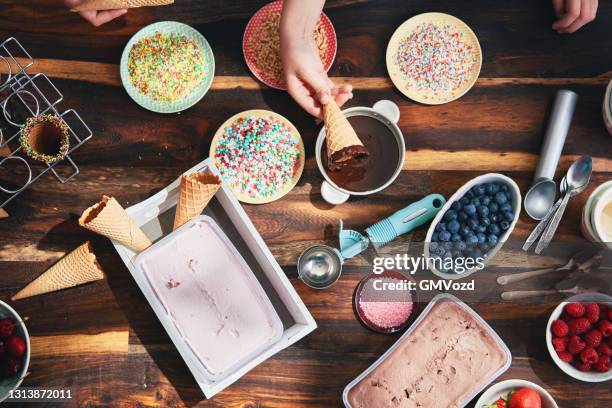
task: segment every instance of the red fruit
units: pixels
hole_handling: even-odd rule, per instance
[[[26,346],[25,342],[21,336],[14,335],[5,340],[5,348],[7,353],[16,358],[20,358],[24,355],[26,350]]]
[[[522,388],[513,393],[510,398],[508,408],[541,408],[541,398],[538,392],[530,388]]]
[[[609,345],[605,344],[601,344],[597,349],[598,354],[601,356],[601,355],[612,356],[612,349]]]
[[[608,308],[607,312],[607,316],[608,320],[612,321],[612,308]]]
[[[9,337],[14,334],[15,328],[15,322],[10,318],[3,318],[1,319],[0,320],[0,338],[5,338]]]
[[[572,363],[573,359],[573,355],[567,352],[559,352],[558,355],[561,360],[567,363]]]
[[[591,347],[588,347],[580,353],[580,358],[583,363],[588,364],[594,364],[598,361],[598,357],[599,357],[595,349]]]
[[[1,340],[0,342],[0,361],[5,355],[5,351],[4,344]]]
[[[601,372],[605,372],[609,371],[611,367],[610,356],[602,355],[601,357],[600,355],[594,367],[596,371]]]
[[[555,337],[557,338],[553,338],[552,343],[555,349],[559,354],[559,352],[563,352],[566,350],[569,339],[568,337]]]
[[[594,324],[598,322],[600,318],[600,308],[598,304],[596,303],[590,303],[585,306],[585,312],[584,317],[588,319],[591,324]]]
[[[570,354],[575,355],[581,353],[586,347],[586,343],[579,338],[581,337],[576,336],[572,336],[569,340],[567,347],[567,350]]]
[[[18,374],[21,367],[21,363],[18,360],[11,358],[4,360],[3,366],[3,370],[6,376],[10,377],[14,377]]]
[[[564,310],[559,318],[559,320],[561,320],[567,323],[568,322],[574,318],[565,311]]]
[[[561,320],[556,320],[552,322],[551,326],[551,330],[553,334],[557,337],[563,337],[568,335],[569,329],[567,323]]]
[[[569,334],[574,335],[579,335],[584,333],[588,331],[591,327],[591,323],[585,318],[575,318],[577,319],[570,320],[568,323],[569,330]]]
[[[500,397],[496,402],[496,404],[497,408],[507,408],[506,400],[502,397]]]
[[[577,363],[576,361],[575,367],[579,370],[584,372],[588,372],[591,371],[592,364],[584,363],[578,361]]]
[[[603,320],[599,322],[599,329],[605,338],[612,335],[612,323],[607,320]]]
[[[602,334],[599,330],[595,329],[589,331],[583,338],[586,344],[591,347],[595,348],[599,346],[601,344],[602,340]]]
[[[583,316],[585,312],[585,308],[582,304],[578,303],[571,303],[567,305],[566,304],[565,310],[569,315],[575,318],[581,317]]]

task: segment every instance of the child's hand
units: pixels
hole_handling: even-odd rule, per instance
[[[96,27],[100,26],[114,19],[127,13],[127,9],[115,9],[117,10],[94,11],[83,11],[79,13],[82,17]],[[84,0],[64,0],[64,2],[68,7],[73,8],[79,4]]]
[[[557,18],[552,27],[555,30],[559,33],[573,33],[586,24],[594,20],[596,16],[598,5],[598,0],[552,0],[553,5]]]

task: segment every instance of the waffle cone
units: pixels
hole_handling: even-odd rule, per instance
[[[326,142],[328,157],[333,162],[337,161],[337,153],[347,148],[354,146],[364,146],[351,125],[334,100],[323,106],[324,120],[326,136]]]
[[[219,177],[209,172],[204,172],[200,173],[194,173],[182,176],[180,184],[180,192],[175,215],[174,225],[173,229],[175,230],[196,216],[200,215],[206,206],[218,190],[221,184]]]
[[[4,209],[0,208],[0,218],[5,218],[9,217],[9,215]]]
[[[149,247],[151,242],[115,199],[107,196],[103,196],[102,200],[93,206],[85,210],[79,220],[79,224],[85,228],[111,239],[117,241],[130,248],[136,252],[140,252]]]
[[[77,6],[71,9],[71,11],[76,12],[98,10],[108,10],[130,8],[134,8],[150,6],[160,6],[174,3],[174,0],[86,0]]]
[[[12,301],[16,300],[47,293],[69,288],[99,280],[104,278],[104,274],[100,267],[92,250],[90,243],[86,242],[65,256],[11,298]]]

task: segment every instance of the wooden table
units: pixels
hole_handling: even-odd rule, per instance
[[[63,106],[77,109],[94,131],[94,138],[73,156],[82,170],[75,180],[63,186],[48,174],[7,207],[11,217],[0,221],[0,295],[6,299],[62,255],[89,238],[109,278],[91,285],[16,302],[18,312],[30,318],[28,326],[32,336],[32,361],[26,387],[72,387],[76,398],[65,406],[102,407],[340,407],[342,388],[395,342],[397,335],[376,335],[356,322],[351,306],[352,290],[369,268],[364,258],[350,260],[339,283],[326,291],[313,291],[297,280],[295,262],[301,250],[314,243],[334,241],[330,229],[339,218],[350,219],[350,226],[358,230],[433,191],[448,196],[470,178],[488,172],[503,172],[516,180],[524,193],[528,189],[539,151],[549,103],[557,88],[568,87],[579,93],[580,100],[559,168],[564,171],[578,155],[594,156],[595,173],[589,190],[571,202],[557,237],[564,241],[581,240],[578,220],[589,191],[612,176],[611,140],[602,123],[601,107],[605,86],[612,76],[612,2],[601,2],[597,20],[574,35],[558,35],[550,29],[554,14],[549,3],[524,0],[507,2],[433,0],[403,1],[329,1],[326,10],[336,28],[340,47],[330,75],[355,86],[355,98],[349,104],[369,106],[381,98],[391,99],[401,107],[400,126],[405,135],[407,154],[403,172],[394,184],[381,193],[337,207],[327,206],[319,196],[320,179],[312,150],[319,126],[284,93],[261,86],[248,72],[241,53],[242,34],[249,17],[265,2],[182,0],[170,7],[132,11],[125,17],[95,30],[77,17],[42,0],[0,1],[0,39],[15,35],[37,60],[32,72],[46,72],[65,95]],[[316,332],[257,367],[211,401],[207,402],[109,241],[80,228],[74,219],[103,194],[112,194],[125,206],[141,201],[171,182],[183,171],[206,157],[213,133],[224,120],[236,112],[253,108],[272,109],[289,118],[301,130],[309,156],[301,182],[289,195],[274,204],[244,207],[320,326]],[[466,21],[479,37],[484,55],[481,77],[471,92],[456,102],[438,106],[421,106],[402,97],[386,76],[384,57],[386,44],[395,28],[408,17],[427,11],[449,12]],[[137,30],[157,20],[176,20],[192,25],[206,36],[214,51],[218,70],[211,90],[200,104],[180,115],[157,115],[144,110],[131,101],[119,83],[118,62],[124,45]],[[475,302],[471,304],[499,333],[515,354],[511,369],[501,378],[524,378],[545,385],[563,408],[609,406],[612,401],[609,384],[585,385],[565,376],[550,359],[543,338],[545,323],[558,298],[545,303],[509,304]],[[512,236],[519,240],[526,237],[535,224],[523,214]],[[416,242],[424,240],[425,228],[407,238]]]

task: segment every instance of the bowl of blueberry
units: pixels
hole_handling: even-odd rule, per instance
[[[0,403],[8,397],[11,391],[17,389],[21,384],[29,366],[30,356],[30,342],[28,332],[20,316],[8,305],[0,300]]]
[[[508,177],[497,173],[490,173],[474,178],[464,185],[450,198],[434,219],[428,231],[424,249],[424,256],[430,260],[429,268],[435,275],[447,279],[457,279],[466,277],[484,267],[497,252],[508,238],[515,226],[521,210],[521,193],[515,182]]]

